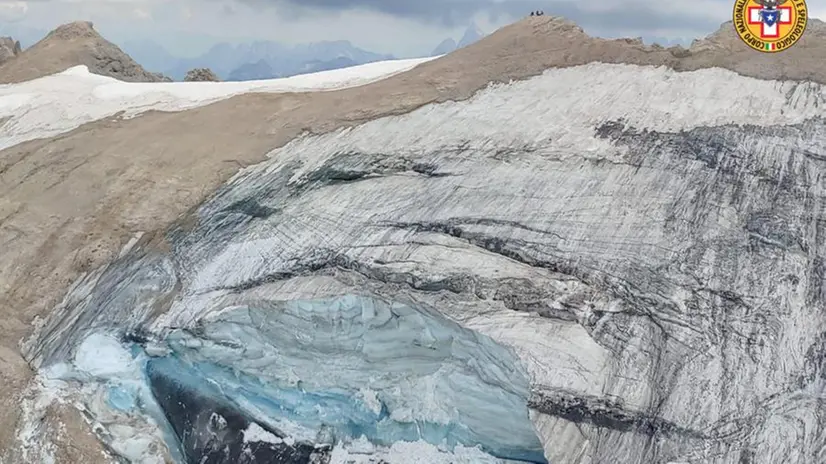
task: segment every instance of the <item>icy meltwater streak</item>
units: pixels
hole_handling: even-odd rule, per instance
[[[481,445],[482,449],[498,457],[544,463],[542,448],[527,414],[528,380],[515,355],[486,337],[467,330],[439,315],[401,305],[352,296],[332,300],[253,305],[224,312],[199,328],[197,336],[175,331],[167,340],[181,366],[167,365],[170,374],[185,364],[198,376],[219,383],[222,391],[240,407],[277,427],[282,419],[314,431],[332,427],[338,437],[356,438],[363,435],[379,445],[421,440],[438,445]]]

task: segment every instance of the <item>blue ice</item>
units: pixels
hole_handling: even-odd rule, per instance
[[[113,408],[122,411],[132,411],[137,405],[137,398],[138,394],[135,388],[131,386],[114,384],[108,386],[107,404]]]
[[[389,445],[397,441],[423,441],[451,449],[457,444],[480,447],[490,454],[502,458],[545,463],[542,446],[528,417],[527,400],[529,393],[528,379],[514,353],[485,336],[462,327],[433,311],[361,296],[346,296],[327,300],[283,302],[250,302],[201,324],[196,335],[178,330],[167,336],[172,356],[152,360],[153,367],[193,383],[208,382],[210,392],[217,385],[222,395],[257,418],[275,425],[284,420],[310,430],[333,429],[338,439],[364,436],[378,445]]]

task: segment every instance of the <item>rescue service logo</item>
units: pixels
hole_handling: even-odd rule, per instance
[[[808,13],[805,0],[736,0],[733,13],[733,23],[739,37],[750,47],[761,52],[772,53],[780,52],[788,49],[800,40],[805,31],[808,20]]]

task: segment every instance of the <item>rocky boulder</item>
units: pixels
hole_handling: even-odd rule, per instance
[[[0,37],[0,64],[1,64],[19,55],[22,51],[19,41],[16,41],[10,37]]]
[[[211,69],[207,68],[196,68],[187,72],[187,73],[184,79],[185,82],[220,82],[221,80]]]

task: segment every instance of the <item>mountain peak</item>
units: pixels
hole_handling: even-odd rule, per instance
[[[50,32],[41,40],[14,58],[0,65],[0,84],[26,81],[61,72],[74,66],[85,65],[91,73],[112,77],[120,80],[134,82],[156,82],[166,80],[161,76],[148,72],[114,44],[103,38],[94,28],[90,21],[77,21],[62,25]]]
[[[486,35],[478,26],[475,22],[471,20],[465,30],[461,38],[458,43],[453,38],[448,38],[444,40],[431,52],[431,56],[443,55],[472,44],[486,36]]]
[[[444,40],[432,51],[431,56],[435,56],[442,55],[449,53],[455,50],[457,46],[457,44],[453,38],[448,38]]]
[[[469,45],[479,40],[485,36],[485,33],[481,31],[475,22],[471,21],[465,31],[456,48],[461,48]]]
[[[89,21],[77,21],[65,24],[59,26],[47,34],[46,39],[54,39],[69,40],[81,38],[102,38],[94,28],[93,23]]]
[[[479,27],[475,21],[471,20],[465,30],[465,34],[471,34],[483,36],[485,35],[484,33]]]
[[[17,56],[22,52],[20,42],[15,40],[10,37],[0,37],[0,64],[1,64]]]

